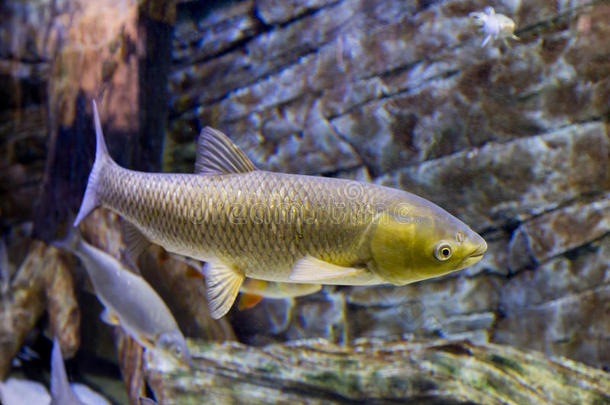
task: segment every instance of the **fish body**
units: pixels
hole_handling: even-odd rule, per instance
[[[12,377],[0,382],[0,404],[4,405],[43,404],[49,404],[51,399],[47,390],[44,385],[39,382],[30,380],[18,379]]]
[[[475,23],[481,27],[481,31],[486,35],[480,46],[483,47],[493,38],[495,40],[501,39],[506,43],[507,39],[519,40],[519,38],[514,35],[515,23],[512,19],[502,14],[496,13],[493,7],[487,7],[485,8],[483,12],[473,12],[468,15],[473,18]]]
[[[350,180],[279,173],[257,170],[244,154],[221,132],[208,128],[202,131],[197,148],[196,174],[143,173],[122,168],[112,161],[106,149],[97,110],[94,104],[97,146],[96,159],[75,225],[99,205],[115,211],[135,226],[144,238],[172,252],[205,261],[206,286],[212,316],[218,318],[228,311],[246,277],[275,282],[352,285],[371,285],[389,283],[400,285],[461,269],[479,260],[486,249],[485,241],[462,222],[431,202],[405,191]]]
[[[51,401],[50,405],[85,405],[74,393],[70,385],[66,372],[60,347],[57,338],[53,338],[53,347],[51,357],[51,377],[50,381],[51,395]]]
[[[365,264],[368,259],[363,237],[377,213],[369,211],[373,206],[382,209],[400,209],[399,204],[417,205],[421,199],[412,195],[405,195],[417,201],[405,202],[402,192],[384,187],[337,179],[259,171],[222,175],[195,175],[133,172],[113,165],[108,167],[102,183],[101,204],[115,211],[137,227],[147,239],[171,252],[208,262],[230,263],[235,267],[243,270],[246,276],[267,281],[288,281],[296,260],[308,255],[342,266]],[[327,280],[327,284],[343,284],[347,281],[352,285],[369,285],[383,282],[374,273],[353,275],[349,280]],[[349,200],[352,186],[362,192],[358,200]]]
[[[107,323],[120,325],[126,333],[133,337],[138,343],[144,347],[169,353],[181,363],[186,364],[190,362],[189,352],[182,334],[171,313],[161,298],[143,278],[133,273],[126,268],[116,259],[107,253],[85,242],[82,238],[77,228],[73,228],[65,241],[56,244],[72,252],[82,261],[94,288],[96,295],[105,308],[103,318]]]
[[[321,290],[322,285],[318,284],[300,283],[295,283],[273,282],[258,279],[248,278],[243,283],[240,289],[241,293],[246,294],[257,295],[262,297],[279,299],[286,298],[292,298],[311,294]]]
[[[238,306],[239,310],[253,307],[264,298],[280,299],[293,298],[311,294],[319,291],[323,286],[319,284],[297,283],[276,282],[250,278],[246,278],[240,288],[240,298]]]

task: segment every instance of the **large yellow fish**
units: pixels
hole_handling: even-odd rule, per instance
[[[341,179],[279,173],[258,170],[246,156],[222,133],[209,127],[203,129],[197,143],[196,174],[144,173],[121,168],[111,159],[106,148],[97,109],[93,104],[96,135],[96,157],[75,225],[97,206],[104,206],[116,212],[133,225],[129,236],[130,246],[143,246],[143,240],[158,244],[171,252],[205,261],[206,286],[211,315],[219,319],[230,309],[246,276],[267,281],[347,285],[404,284],[441,275],[464,268],[480,260],[487,248],[485,241],[465,224],[431,202],[407,192],[377,185]]]

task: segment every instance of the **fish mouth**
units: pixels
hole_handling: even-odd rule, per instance
[[[483,256],[487,249],[487,244],[484,242],[478,246],[473,252],[464,258],[460,266],[467,267],[477,262],[482,259]]]
[[[478,258],[478,259],[482,258],[482,257],[487,250],[487,244],[484,242],[478,246],[468,257],[471,258]]]

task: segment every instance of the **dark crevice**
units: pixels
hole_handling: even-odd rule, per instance
[[[250,42],[261,35],[271,30],[271,27],[263,25],[261,21],[261,25],[255,27],[253,32],[246,35],[242,38],[232,42],[227,46],[214,53],[198,58],[189,59],[188,61],[176,61],[172,62],[172,66],[176,71],[194,65],[207,63],[215,59],[220,58],[226,55],[240,50],[246,46]],[[254,19],[258,21],[258,18]]]
[[[198,105],[195,99],[193,100],[193,104],[188,108],[178,112],[170,112],[170,119],[179,119],[180,117],[189,113],[194,109],[205,106],[209,106],[220,103],[226,99],[237,90],[247,88],[259,84],[273,76],[278,74],[287,69],[291,68],[296,61],[304,57],[317,53],[317,49],[311,48],[301,48],[304,52],[295,54],[292,52],[288,53],[294,56],[285,64],[268,70],[254,77],[249,81],[243,82],[241,86],[230,89],[220,96],[206,100],[204,103]],[[246,116],[239,116],[223,122],[231,123],[239,120]],[[251,109],[249,113],[264,111],[264,109],[258,110]],[[295,100],[291,99],[281,102],[285,103]],[[232,50],[234,51],[241,48],[237,46]],[[301,96],[305,96],[314,92],[305,93]],[[274,108],[280,104],[272,106]]]
[[[319,8],[305,9],[302,13],[298,14],[287,20],[273,25],[275,25],[280,28],[284,28],[294,23],[317,14],[321,11],[330,8],[334,7],[339,4],[343,2],[343,0],[339,0],[325,5]],[[261,20],[262,22],[262,17]]]
[[[199,59],[193,59],[183,63],[179,62],[172,64],[177,68],[183,68],[190,65],[207,63],[211,60],[218,58],[239,50],[256,38],[262,34],[278,29],[285,28],[294,23],[309,17],[315,15],[322,10],[333,7],[343,1],[337,1],[316,9],[309,9],[291,19],[281,23],[275,24],[267,24],[261,16],[256,6],[252,11],[251,17],[258,23],[254,31],[243,38],[235,41],[228,46],[213,54],[208,55]],[[301,54],[296,58],[288,63],[291,65],[297,59],[311,53],[315,53],[319,47],[323,46],[329,42],[325,42],[315,49],[309,49],[305,54]],[[257,78],[257,79],[268,76],[276,72],[270,72]],[[293,49],[285,53],[292,54]]]
[[[359,169],[367,167],[359,163],[359,165],[355,165],[344,167],[336,168],[338,169],[330,171],[324,172],[317,174],[323,177],[336,177],[340,174],[345,172],[354,171],[358,170]]]
[[[564,257],[572,261],[583,255],[597,252],[599,248],[596,246],[594,246],[595,243],[604,239],[610,235],[610,231],[609,231],[596,238],[589,240],[582,244],[578,246],[571,248],[556,255],[551,256],[540,261],[536,261],[536,267],[540,266],[551,261],[555,260],[560,257]]]

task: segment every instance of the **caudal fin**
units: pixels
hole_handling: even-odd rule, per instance
[[[65,405],[82,404],[76,397],[71,388],[69,382],[66,372],[62,355],[58,340],[54,336],[53,343],[53,347],[51,357],[51,375],[50,384],[52,401],[51,404]]]
[[[96,138],[96,154],[94,164],[90,174],[84,196],[78,213],[74,222],[74,226],[76,226],[94,209],[99,205],[98,190],[98,185],[101,174],[107,164],[113,161],[112,160],[107,150],[95,100],[93,102],[93,108]]]

